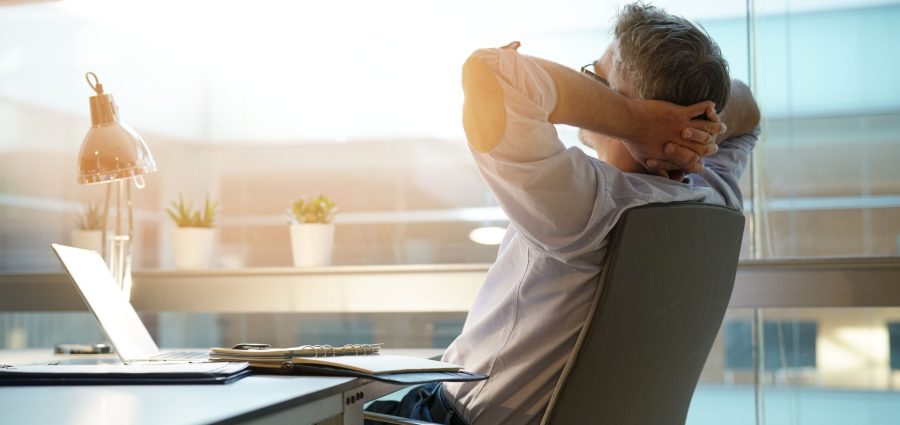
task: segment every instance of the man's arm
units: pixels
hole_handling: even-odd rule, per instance
[[[538,58],[533,58],[551,76],[557,88],[558,94],[557,106],[549,118],[555,124],[564,124],[599,132],[624,140],[638,161],[645,165],[650,158],[663,158],[675,164],[671,167],[699,172],[702,168],[701,159],[715,152],[714,135],[724,131],[724,126],[716,122],[691,119],[696,116],[714,113],[714,106],[711,101],[685,107],[661,101],[632,99],[622,95],[576,71],[556,63]],[[664,150],[665,143],[672,143],[692,152],[694,155],[674,157]],[[685,138],[687,128],[701,131],[690,131]]]
[[[711,101],[685,107],[659,101],[633,99],[617,93],[605,85],[600,84],[581,73],[559,64],[539,58],[533,58],[552,78],[557,88],[558,96],[556,108],[550,116],[550,121],[556,124],[566,124],[585,129],[599,132],[640,145],[651,145],[639,148],[646,153],[652,152],[663,158],[661,139],[699,149],[701,154],[706,153],[713,138],[711,134],[717,134],[721,128],[721,124],[700,120],[691,120],[693,116],[704,115],[713,106]],[[700,129],[694,136],[697,140],[685,138],[683,130],[690,127]]]
[[[532,58],[551,78],[557,90],[556,104],[548,119],[551,123],[572,125],[577,127],[600,132],[630,141],[633,152],[637,152],[639,161],[644,162],[650,158],[666,158],[680,168],[699,171],[702,166],[698,159],[715,151],[712,134],[718,134],[723,128],[722,124],[701,120],[691,120],[695,116],[704,114],[712,109],[711,101],[685,107],[659,101],[635,100],[622,95],[576,71],[556,63],[537,58]],[[486,153],[499,143],[505,128],[506,118],[501,87],[490,69],[474,57],[470,57],[463,68],[463,85],[465,93],[464,120],[467,137],[474,148]],[[666,154],[663,147],[668,141],[685,147],[695,152],[688,163],[680,161],[682,157],[674,158]],[[689,137],[684,137],[687,128],[702,130],[690,132]],[[504,48],[517,48],[519,43],[514,43]]]
[[[469,57],[463,66],[462,75],[464,93],[463,120],[464,128],[468,142],[476,150],[483,153],[491,151],[501,141],[506,125],[505,103],[501,86],[487,65],[473,55]]]
[[[752,132],[759,125],[760,119],[760,111],[749,87],[745,83],[733,78],[731,86],[731,92],[728,103],[721,115],[721,119],[728,127],[726,132],[722,135],[717,143],[720,143],[725,140]]]

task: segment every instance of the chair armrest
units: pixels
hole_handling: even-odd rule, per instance
[[[378,421],[390,424],[405,425],[440,425],[430,422],[429,422],[405,418],[384,414],[364,411],[363,414],[364,419]]]

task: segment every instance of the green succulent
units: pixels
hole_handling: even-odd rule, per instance
[[[170,206],[166,211],[178,227],[195,227],[208,228],[213,227],[214,223],[219,207],[218,202],[211,201],[207,195],[203,208],[195,210],[191,202],[185,202],[182,195],[180,193],[178,200],[171,202]]]
[[[288,215],[292,223],[318,223],[327,224],[332,222],[338,210],[335,203],[322,194],[319,194],[319,196],[310,200],[303,197],[295,202],[290,210]]]
[[[76,223],[79,230],[103,230],[103,217],[100,210],[100,203],[86,202],[84,211],[79,217]]]

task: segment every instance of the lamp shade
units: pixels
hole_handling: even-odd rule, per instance
[[[78,167],[78,180],[80,184],[88,184],[115,181],[149,173],[156,171],[156,165],[147,145],[137,133],[119,119],[118,109],[110,94],[104,94],[102,85],[93,73],[87,73],[87,80],[98,95],[90,97],[92,125],[81,145]],[[90,76],[94,76],[94,82],[91,81]]]

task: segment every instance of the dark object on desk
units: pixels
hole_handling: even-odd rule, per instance
[[[260,343],[241,343],[233,346],[232,349],[237,350],[260,350],[272,348],[270,344]]]
[[[83,344],[61,343],[55,345],[54,354],[104,354],[113,352],[108,344],[101,343],[95,344]]]
[[[412,372],[398,373],[386,373],[376,374],[347,369],[322,366],[316,366],[286,362],[284,367],[280,369],[255,369],[257,372],[294,375],[315,376],[337,376],[365,378],[388,383],[401,385],[422,384],[436,382],[464,382],[485,380],[489,376],[463,371]]]
[[[247,363],[230,362],[232,363],[207,363],[104,365],[30,365],[22,366],[0,365],[0,386],[69,385],[164,385],[187,384],[226,384],[247,376],[250,372]]]

